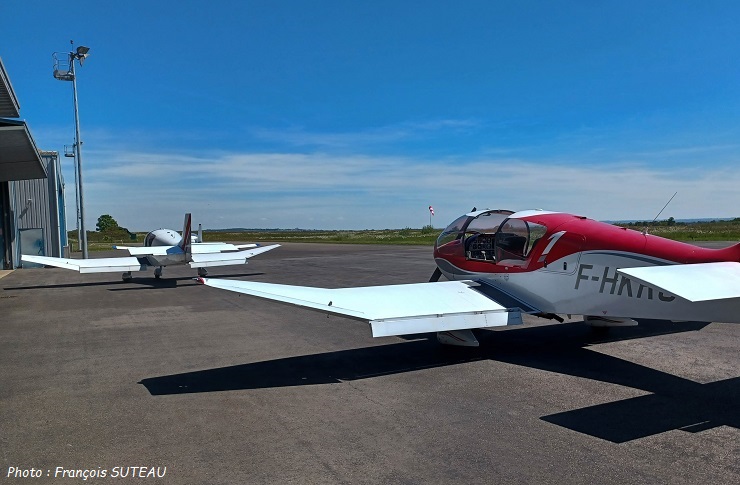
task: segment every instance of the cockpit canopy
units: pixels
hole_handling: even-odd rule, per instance
[[[436,247],[439,248],[452,241],[465,239],[466,235],[469,236],[482,233],[494,234],[498,229],[501,223],[510,215],[515,212],[507,210],[484,210],[463,215],[454,221],[441,233],[436,242]]]
[[[507,210],[484,210],[467,214],[455,220],[441,233],[436,242],[435,249],[440,255],[463,256],[468,260],[495,262],[507,261],[515,265],[517,261],[525,261],[538,241],[546,234],[547,228],[539,224],[528,222],[518,218],[508,218],[515,212]]]
[[[152,231],[147,234],[144,240],[144,246],[148,247],[157,246],[174,246],[180,244],[182,237],[176,231],[169,229],[157,229],[159,230]]]

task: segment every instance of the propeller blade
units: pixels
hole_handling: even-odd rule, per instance
[[[429,280],[429,282],[438,282],[440,278],[442,275],[442,273],[439,268],[436,268]]]

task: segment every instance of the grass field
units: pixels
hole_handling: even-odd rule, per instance
[[[232,231],[204,231],[204,241],[261,242],[300,242],[325,243],[374,244],[413,245],[432,245],[442,229],[425,228],[421,229],[404,228],[400,229],[342,231],[302,230],[254,230]],[[688,223],[661,221],[651,226],[648,233],[671,239],[683,241],[740,241],[740,217],[731,221],[719,221]],[[141,244],[146,233],[136,233],[136,240],[132,240],[126,232],[112,233],[93,232],[88,232],[88,250],[108,250],[115,244]],[[617,224],[641,231],[647,223],[642,222],[627,224]],[[77,249],[76,232],[70,230],[69,237],[73,250]]]
[[[681,241],[740,241],[740,218],[736,218],[728,221],[708,221],[688,223],[675,222],[671,219],[657,223],[649,229],[649,233],[670,239]],[[637,222],[629,224],[618,224],[622,226],[638,230],[642,230],[649,223],[645,222]]]

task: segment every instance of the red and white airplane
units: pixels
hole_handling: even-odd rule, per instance
[[[235,245],[228,243],[216,242],[202,243],[202,228],[197,237],[191,234],[191,213],[186,213],[182,235],[171,229],[159,229],[148,233],[144,239],[144,247],[120,246],[112,247],[128,251],[130,257],[83,259],[75,259],[28,255],[22,255],[21,261],[57,267],[88,273],[114,272],[123,271],[122,279],[129,282],[132,278],[131,271],[145,271],[151,266],[155,267],[154,276],[159,279],[162,275],[164,266],[188,264],[192,268],[197,268],[199,277],[206,276],[208,267],[245,264],[247,259],[279,247],[279,245],[261,246],[254,244]]]
[[[448,226],[435,242],[434,257],[438,267],[429,283],[334,289],[326,289],[218,279],[198,278],[199,282],[210,286],[301,306],[370,322],[373,337],[435,332],[443,344],[474,346],[479,344],[470,329],[522,323],[522,313],[563,320],[557,315],[583,315],[585,321],[600,327],[636,325],[635,318],[740,323],[740,244],[722,249],[708,249],[659,237],[570,214],[537,210],[515,212],[502,210],[480,210],[463,215]],[[441,274],[451,281],[437,282]]]

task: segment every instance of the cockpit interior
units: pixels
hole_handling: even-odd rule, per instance
[[[508,218],[515,212],[507,210],[485,210],[464,215],[454,221],[442,232],[437,240],[436,247],[442,254],[451,250],[456,253],[462,251],[466,260],[482,261],[494,263],[506,261],[507,264],[516,264],[525,261],[538,241],[546,234],[547,228],[541,225],[529,222],[516,218]]]

